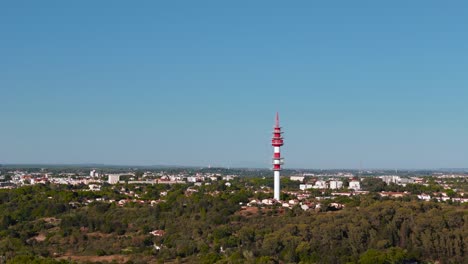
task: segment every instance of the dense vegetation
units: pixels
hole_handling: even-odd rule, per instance
[[[228,187],[221,183],[197,188],[198,192],[186,193],[186,186],[176,185],[106,187],[100,192],[75,191],[72,187],[44,185],[7,190],[0,190],[0,254],[10,263],[65,263],[69,260],[92,261],[76,257],[83,256],[124,256],[123,260],[130,263],[169,262],[192,263],[419,263],[440,261],[440,263],[466,263],[468,228],[467,206],[415,201],[411,199],[399,200],[383,199],[373,194],[356,198],[339,198],[347,206],[341,211],[329,211],[325,206],[319,211],[304,211],[298,207],[287,209],[276,207],[242,211],[240,203],[246,203],[249,197],[260,196],[245,188],[245,183],[241,180]],[[119,190],[139,192],[144,200],[159,199],[162,191],[169,191],[164,201],[153,206],[131,202],[122,207],[108,201],[85,203],[89,199],[99,198],[112,199],[121,199],[125,197]],[[165,236],[155,237],[148,233],[153,230],[165,230]],[[253,186],[264,184],[260,178],[249,182]]]

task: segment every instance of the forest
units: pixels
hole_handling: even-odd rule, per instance
[[[98,192],[82,191],[71,186],[45,185],[28,186],[9,190],[0,190],[0,263],[73,263],[110,262],[119,263],[357,263],[467,263],[468,205],[418,201],[412,197],[400,199],[383,198],[374,193],[353,198],[343,198],[338,201],[345,204],[344,209],[338,211],[326,206],[330,201],[323,201],[324,206],[319,210],[304,211],[298,206],[288,209],[277,206],[245,209],[244,205],[253,197],[262,196],[245,186],[259,184],[258,180],[240,180],[227,188],[222,182],[208,186],[197,187],[196,191],[188,193],[186,185],[108,186]],[[145,200],[159,200],[156,204],[129,202],[122,206],[108,200],[127,199],[119,190],[135,190]],[[163,236],[155,236],[149,233],[154,230],[163,230]],[[165,197],[161,198],[161,192],[168,192]]]

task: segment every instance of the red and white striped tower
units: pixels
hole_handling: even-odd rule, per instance
[[[283,139],[282,135],[281,128],[279,125],[279,116],[277,112],[276,115],[276,123],[273,132],[272,143],[273,148],[274,146],[273,166],[274,176],[274,197],[278,202],[280,199],[280,177],[281,165],[284,163],[280,153],[280,147],[283,146]]]

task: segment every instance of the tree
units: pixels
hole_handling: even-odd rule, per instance
[[[385,264],[386,259],[385,254],[384,252],[373,249],[369,249],[363,254],[361,256],[359,260],[359,264]]]
[[[362,189],[365,190],[372,192],[380,192],[384,190],[385,190],[386,183],[381,180],[383,179],[371,177],[367,177],[362,180]]]

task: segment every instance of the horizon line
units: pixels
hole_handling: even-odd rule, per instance
[[[15,166],[45,166],[43,167],[52,166],[58,166],[81,167],[91,168],[96,167],[124,167],[133,168],[131,167],[140,168],[162,167],[169,168],[187,168],[210,169],[252,169],[273,170],[267,166],[263,167],[233,166],[219,166],[197,165],[178,165],[174,164],[170,165],[159,164],[147,165],[117,164],[95,163],[0,163],[0,168],[4,167]],[[395,171],[400,170],[413,171],[430,170],[434,171],[455,170],[468,170],[468,168],[461,167],[433,168],[386,168],[382,167],[368,168],[316,168],[294,167],[282,169],[285,170],[350,170],[357,171],[380,170],[390,171],[391,170]]]

